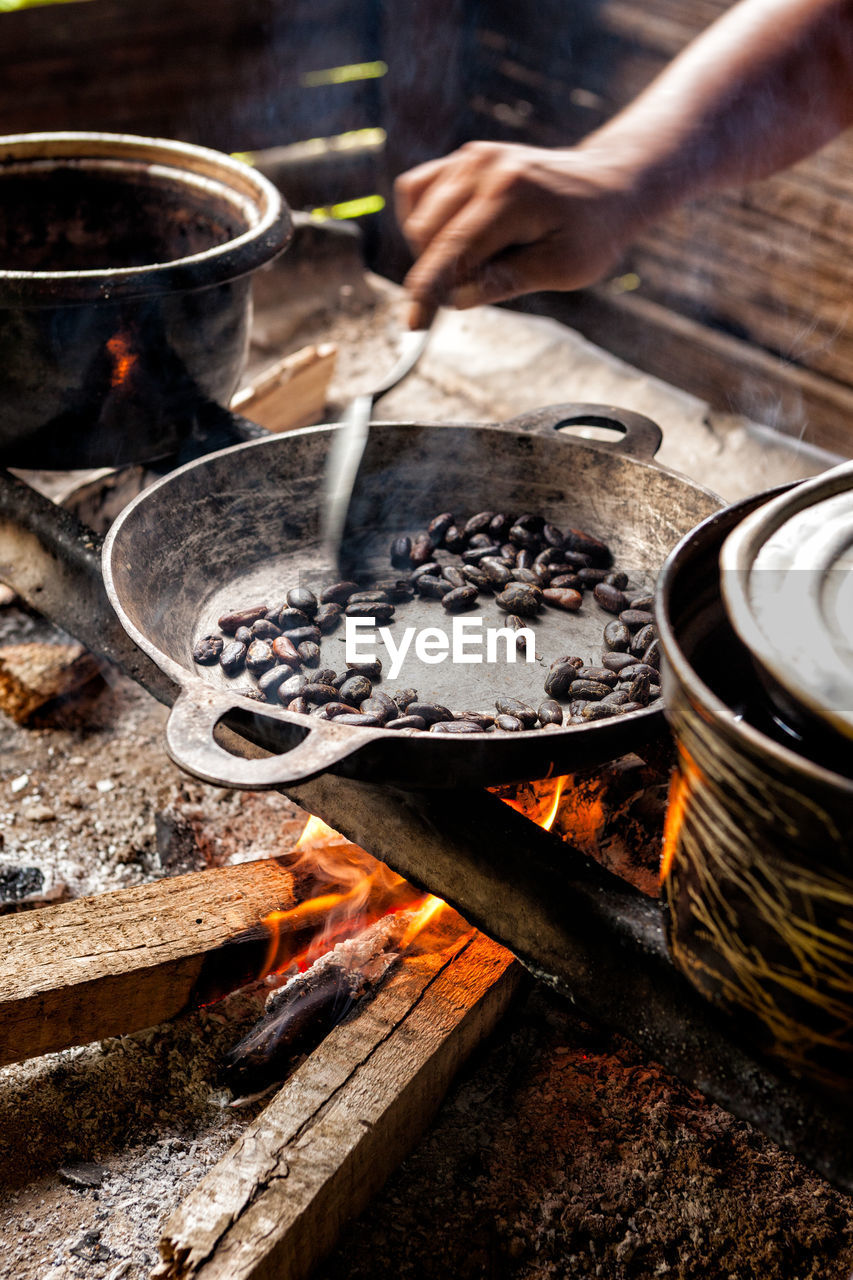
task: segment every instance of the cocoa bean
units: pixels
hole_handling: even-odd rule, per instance
[[[232,636],[239,626],[249,627],[258,619],[266,615],[267,604],[251,606],[227,612],[220,616],[217,623],[221,631]]]
[[[224,642],[221,636],[207,635],[198,641],[194,647],[192,656],[194,661],[201,665],[209,665],[217,662],[224,648]]]

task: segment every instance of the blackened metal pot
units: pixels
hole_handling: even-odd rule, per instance
[[[42,468],[113,466],[173,455],[193,432],[197,416],[211,402],[228,405],[246,358],[250,314],[250,273],[282,251],[291,236],[291,219],[275,187],[251,168],[214,151],[173,141],[96,133],[41,133],[0,137],[0,461],[6,465]]]
[[[806,746],[779,718],[754,670],[749,654],[731,629],[721,596],[718,558],[723,541],[736,524],[771,495],[759,495],[710,517],[679,544],[668,559],[659,582],[657,614],[664,656],[663,683],[666,712],[677,742],[678,760],[667,823],[663,875],[668,911],[668,942],[675,963],[704,995],[736,1015],[752,1039],[794,1071],[848,1092],[853,1056],[853,780],[834,770],[830,746],[823,757],[813,741]]]

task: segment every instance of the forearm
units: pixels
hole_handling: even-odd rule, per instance
[[[579,151],[618,164],[627,186],[632,189],[639,221],[652,220],[692,195],[768,176],[817,149],[853,121],[853,2],[849,0],[741,0],[672,62],[644,93],[619,115],[580,144]]]

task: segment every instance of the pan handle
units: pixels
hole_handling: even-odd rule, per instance
[[[653,459],[662,441],[662,431],[654,421],[636,412],[613,406],[598,404],[572,403],[550,406],[520,415],[503,424],[506,428],[544,434],[569,425],[581,424],[605,427],[623,432],[622,438],[614,441],[591,441],[595,448],[645,460]]]
[[[329,769],[358,750],[372,735],[371,731],[352,726],[335,726],[332,720],[306,724],[305,718],[267,709],[261,704],[253,704],[249,713],[275,721],[280,731],[283,718],[287,724],[304,730],[304,737],[293,746],[276,755],[257,758],[246,758],[235,756],[216,741],[214,731],[221,720],[236,709],[246,713],[248,708],[244,702],[213,688],[196,688],[181,693],[173,705],[166,728],[166,744],[169,755],[178,766],[206,782],[227,788],[264,789],[305,781]]]

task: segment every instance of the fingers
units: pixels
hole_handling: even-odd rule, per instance
[[[550,241],[544,240],[534,245],[508,250],[484,264],[474,277],[453,290],[450,299],[457,309],[467,309],[475,306],[502,302],[526,293],[554,287],[554,246]]]
[[[411,216],[413,211],[430,187],[447,167],[448,157],[441,157],[422,164],[413,169],[398,176],[394,183],[394,195],[395,213],[399,224],[402,228]]]

